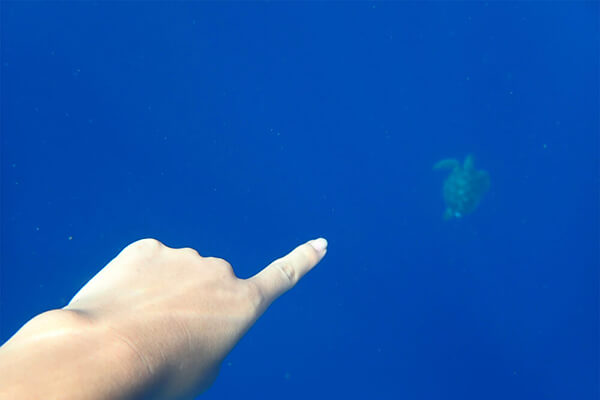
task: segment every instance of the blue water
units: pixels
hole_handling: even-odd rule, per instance
[[[152,236],[173,247],[193,246],[203,255],[221,256],[232,263],[239,277],[248,277],[307,239],[325,235],[330,244],[326,259],[293,290],[276,302],[226,359],[216,384],[202,397],[206,399],[582,399],[598,399],[599,165],[599,3],[194,3],[140,2],[24,3],[2,2],[1,131],[2,140],[1,335],[2,342],[35,313],[63,306],[82,284],[131,241]],[[477,166],[490,172],[491,186],[476,211],[458,220],[443,221],[442,173],[432,170],[432,164],[445,157],[462,158],[473,153]]]

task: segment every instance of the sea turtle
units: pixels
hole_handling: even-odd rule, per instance
[[[436,163],[433,168],[435,170],[451,170],[451,172],[444,182],[443,191],[443,195],[446,205],[446,209],[444,215],[444,219],[459,218],[475,210],[483,196],[489,188],[490,184],[489,174],[485,171],[475,169],[473,155],[468,155],[465,159],[462,165],[455,159],[444,159]]]

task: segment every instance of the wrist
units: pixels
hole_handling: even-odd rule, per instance
[[[104,398],[125,399],[135,399],[156,381],[156,376],[150,371],[138,352],[104,325],[81,312],[70,310],[53,310],[36,316],[18,331],[0,350],[0,387],[12,390],[10,398],[17,399],[25,398],[96,399]],[[5,394],[0,389],[1,398]]]

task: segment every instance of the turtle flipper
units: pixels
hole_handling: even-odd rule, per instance
[[[465,159],[463,163],[463,169],[467,171],[474,170],[474,159],[472,155],[470,153]]]
[[[460,165],[459,161],[455,159],[443,159],[434,164],[433,169],[436,170],[453,170],[459,167]]]

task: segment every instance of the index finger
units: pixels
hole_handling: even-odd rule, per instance
[[[327,250],[327,240],[323,238],[317,238],[297,247],[285,256],[274,261],[257,274],[249,279],[256,285],[266,301],[266,304],[269,304],[281,295],[290,289],[309,271],[323,258]]]

